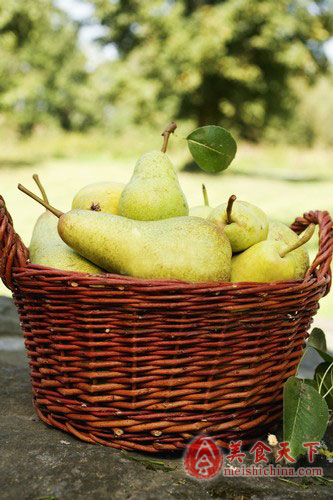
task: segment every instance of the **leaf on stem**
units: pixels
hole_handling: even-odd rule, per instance
[[[314,378],[313,382],[314,382],[317,389],[325,400],[327,404],[329,409],[333,410],[333,363],[324,362],[317,366],[315,371]]]
[[[326,352],[327,350],[327,346],[326,342],[325,333],[319,328],[313,328],[309,337],[308,336],[307,345],[309,347],[313,347],[322,351]]]
[[[193,158],[201,169],[209,173],[216,173],[226,169],[234,158],[237,150],[237,144],[229,132],[223,128],[218,126],[210,125],[195,129],[186,138],[188,146]]]
[[[315,388],[296,377],[292,376],[286,382],[284,388],[283,427],[283,440],[290,443],[290,454],[296,459],[307,452],[303,446],[304,443],[320,441],[324,435],[327,427],[329,415],[327,404]]]
[[[297,369],[296,375],[298,375],[302,364],[308,353],[311,352],[311,348],[316,350],[319,355],[326,361],[329,363],[333,363],[333,356],[327,353],[327,346],[326,341],[325,334],[322,330],[318,328],[314,328],[308,338],[306,347],[300,360]]]

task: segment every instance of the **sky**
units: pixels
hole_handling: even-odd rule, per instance
[[[94,6],[88,2],[85,2],[81,0],[55,0],[55,4],[68,13],[70,17],[78,21],[90,21],[90,26],[85,26],[81,28],[79,35],[79,41],[80,45],[86,54],[88,59],[88,65],[92,70],[100,63],[106,60],[115,60],[117,57],[117,49],[111,44],[107,45],[106,47],[102,48],[94,42],[94,39],[104,34],[105,32],[102,26],[98,25],[98,21],[94,22]],[[333,37],[323,46],[329,60],[333,63]]]
[[[89,26],[85,26],[80,29],[79,36],[79,44],[86,54],[88,61],[88,69],[92,70],[105,60],[113,60],[117,59],[117,49],[111,44],[101,48],[94,40],[105,33],[105,29],[94,20],[94,8],[92,4],[84,2],[80,0],[55,0],[55,4],[67,13],[68,13],[71,18],[77,21],[89,21]]]

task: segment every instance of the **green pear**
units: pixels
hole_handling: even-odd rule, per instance
[[[209,205],[208,195],[207,192],[206,188],[204,184],[202,184],[202,189],[204,201],[204,205],[197,206],[189,208],[189,215],[192,216],[200,217],[206,219],[209,217],[213,209]]]
[[[228,238],[215,224],[200,218],[186,216],[155,221],[137,221],[119,216],[98,212],[79,209],[73,209],[65,214],[55,209],[19,184],[19,189],[30,196],[50,210],[59,218],[58,231],[64,242],[80,254],[108,271],[120,274],[149,279],[176,279],[194,282],[217,281],[229,281],[231,272],[231,247]]]
[[[206,281],[226,281],[230,280],[231,256],[231,248],[227,237],[213,224],[199,218],[185,217],[172,218],[158,221],[136,221],[119,216],[76,210],[62,216],[58,224],[58,230],[62,239],[79,253],[104,268],[111,272],[142,278],[151,279],[163,278],[184,280],[193,282]]]
[[[208,219],[224,228],[224,230],[230,241],[234,253],[239,252],[244,250],[261,241],[266,239],[268,231],[268,219],[264,212],[259,208],[254,205],[244,201],[236,201],[236,196],[232,195],[229,199],[228,203],[223,203],[214,209]]]
[[[288,245],[296,243],[299,239],[298,235],[291,229],[286,225],[280,222],[276,221],[270,221],[267,239],[269,240],[282,241]],[[296,273],[295,278],[303,278],[305,275],[308,268],[309,268],[310,262],[308,251],[303,246],[293,251],[296,261]]]
[[[308,227],[303,236],[295,243],[288,246],[282,241],[267,240],[257,243],[238,255],[232,257],[232,263],[231,282],[270,282],[295,279],[297,267],[296,263],[295,250],[305,243],[311,238],[315,227],[313,224]]]
[[[135,167],[132,177],[121,194],[119,206],[119,215],[132,219],[145,221],[149,221],[172,218],[179,216],[185,216],[189,214],[188,205],[185,196],[181,189],[175,170],[168,156],[163,151],[153,151],[145,154],[139,159]]]
[[[72,209],[76,208],[88,210],[102,211],[103,212],[113,214],[118,214],[119,202],[121,194],[125,186],[125,184],[114,182],[100,182],[91,184],[90,184],[82,188],[75,196],[72,203]]]
[[[50,212],[47,209],[38,219],[34,227],[29,249],[29,258],[31,263],[48,267],[75,272],[82,272],[92,274],[99,274],[105,272],[88,260],[76,253],[73,249],[66,245],[59,235],[57,229],[57,218]],[[48,203],[48,199],[44,189],[39,180],[38,175],[33,175],[34,179],[41,191],[44,200]]]

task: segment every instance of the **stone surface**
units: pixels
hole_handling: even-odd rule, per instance
[[[274,478],[239,477],[235,478],[221,476],[211,481],[197,481],[187,476],[183,469],[181,456],[165,455],[155,456],[124,452],[100,446],[87,444],[46,425],[37,418],[32,406],[28,368],[22,340],[4,336],[0,353],[1,384],[0,391],[0,440],[1,444],[0,465],[0,496],[2,500],[75,500],[107,498],[117,498],[117,500],[174,500],[243,499],[306,499],[333,498],[333,487],[305,478],[302,485],[293,484]],[[327,460],[321,459],[319,465],[325,465],[325,477],[333,478],[333,464],[328,464]],[[156,470],[149,460],[162,461],[165,465],[160,470]],[[332,451],[333,437],[331,432],[324,438]]]
[[[20,335],[22,334],[21,330],[18,316],[17,311],[12,299],[8,297],[0,296],[0,335]]]

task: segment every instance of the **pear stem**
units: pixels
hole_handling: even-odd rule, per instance
[[[169,139],[170,135],[176,130],[177,126],[175,122],[171,122],[165,129],[161,135],[165,138],[164,139],[163,144],[161,150],[164,153],[166,153]]]
[[[46,202],[30,191],[22,185],[18,183],[18,189],[26,194],[39,203],[51,212],[57,217],[60,218],[64,213],[51,206],[50,204]]]
[[[207,190],[205,184],[202,184],[202,190],[205,207],[206,206],[210,207],[209,206],[209,202]]]
[[[227,208],[226,207],[227,224],[229,224],[232,222],[231,219],[232,208],[234,203],[236,199],[236,197],[235,195],[231,195],[228,201]]]
[[[36,173],[35,175],[34,173],[33,178],[37,185],[42,195],[43,200],[47,203],[49,204],[49,201],[47,195],[43,186],[40,181],[39,177]]]
[[[289,247],[281,251],[279,254],[281,258],[285,257],[287,254],[296,249],[302,246],[309,241],[313,234],[315,229],[315,224],[311,223],[308,227],[304,233],[304,234],[299,240]]]

